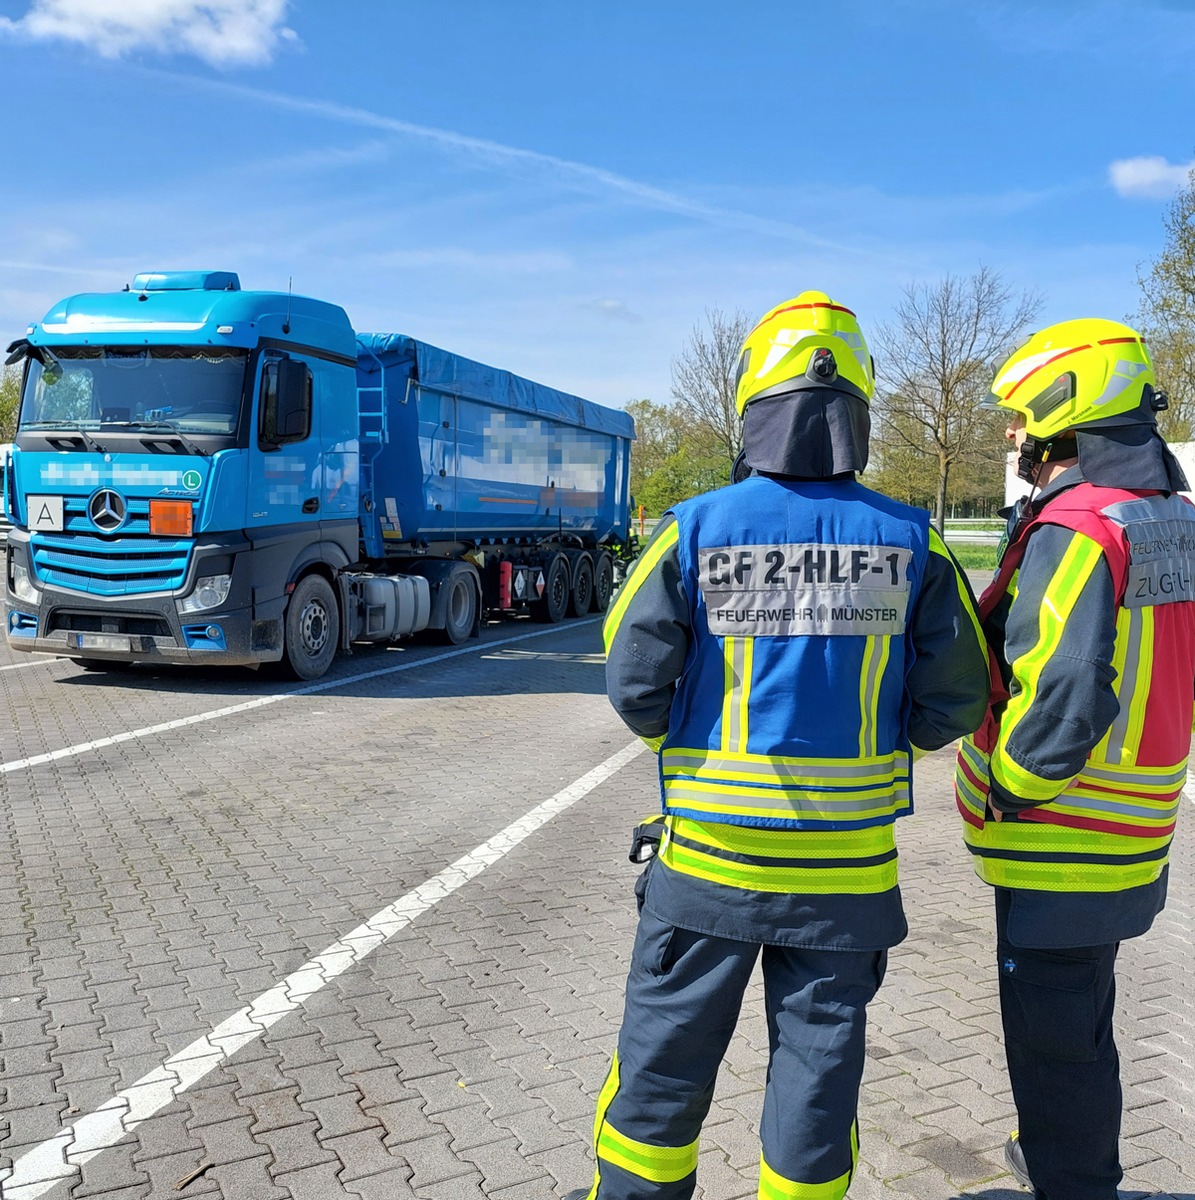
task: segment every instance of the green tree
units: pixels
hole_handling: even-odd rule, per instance
[[[644,506],[647,516],[656,518],[678,501],[729,483],[729,466],[721,454],[709,452],[706,438],[693,438],[689,417],[679,406],[658,404],[646,399],[630,401],[626,408],[636,422],[636,441],[632,444],[630,478],[631,493],[636,503]]]
[[[15,366],[3,368],[0,374],[0,442],[6,443],[12,441],[15,434],[21,375],[20,369]]]
[[[1169,396],[1170,408],[1159,415],[1159,426],[1166,439],[1176,441],[1190,440],[1195,432],[1195,175],[1194,171],[1170,206],[1163,223],[1165,236],[1162,251],[1146,272],[1137,274],[1142,297],[1137,320],[1141,331],[1145,335],[1160,387]]]
[[[880,327],[876,341],[877,369],[882,385],[876,404],[881,440],[930,457],[936,473],[933,501],[934,520],[940,530],[944,527],[951,472],[960,463],[988,459],[991,455],[992,420],[979,406],[989,387],[995,366],[1040,309],[1041,298],[1029,290],[1016,296],[997,273],[983,266],[967,279],[947,276],[936,284],[909,284],[896,308],[894,321]]]

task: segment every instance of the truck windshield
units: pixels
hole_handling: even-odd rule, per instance
[[[98,430],[102,428],[167,429],[186,433],[228,435],[236,432],[241,408],[248,355],[245,350],[189,347],[43,347],[31,358],[22,395],[19,430]]]

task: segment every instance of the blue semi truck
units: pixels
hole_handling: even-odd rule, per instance
[[[618,559],[632,542],[628,485],[631,417],[398,334],[356,334],[342,307],[285,293],[242,290],[235,273],[159,272],[140,275],[123,292],[75,295],[61,302],[9,348],[9,363],[24,362],[18,433],[3,461],[5,515],[12,525],[6,548],[6,632],[12,648],[67,656],[92,669],[133,662],[252,665],[275,662],[295,678],[316,679],[354,642],[385,642],[426,630],[455,645],[479,633],[481,620],[500,612],[525,612],[546,623],[607,608]]]

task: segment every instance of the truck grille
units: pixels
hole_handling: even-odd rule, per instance
[[[64,530],[69,533],[95,534],[95,527],[88,514],[89,496],[65,496],[64,501]],[[149,531],[149,500],[145,498],[126,498],[127,508],[126,518],[120,530],[122,535],[147,535]]]
[[[107,596],[130,595],[177,589],[185,579],[193,542],[189,539],[171,539],[144,537],[105,538],[90,534],[65,532],[60,534],[33,534],[30,538],[34,569],[39,580],[46,584],[87,594]]]

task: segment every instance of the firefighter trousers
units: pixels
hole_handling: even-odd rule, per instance
[[[856,1106],[864,1062],[865,1010],[881,983],[886,966],[887,951],[825,951],[743,942],[696,933],[661,921],[645,908],[641,914],[626,991],[625,1012],[615,1059],[600,1096],[594,1132],[598,1171],[588,1200],[687,1200],[695,1193],[699,1132],[712,1100],[717,1072],[739,1016],[743,996],[761,949],[770,1058],[761,1125],[762,1154],[760,1200],[783,1200],[799,1193],[823,1200],[839,1200],[845,1193],[857,1160]]]
[[[1010,1080],[1018,1113],[1019,1139],[1038,1200],[1116,1200],[1122,1174],[1118,1150],[1122,1103],[1118,1055],[1113,1035],[1116,944],[1048,950],[1015,946],[1006,938],[1011,896],[1006,889],[996,888],[997,954],[1002,1021]]]

